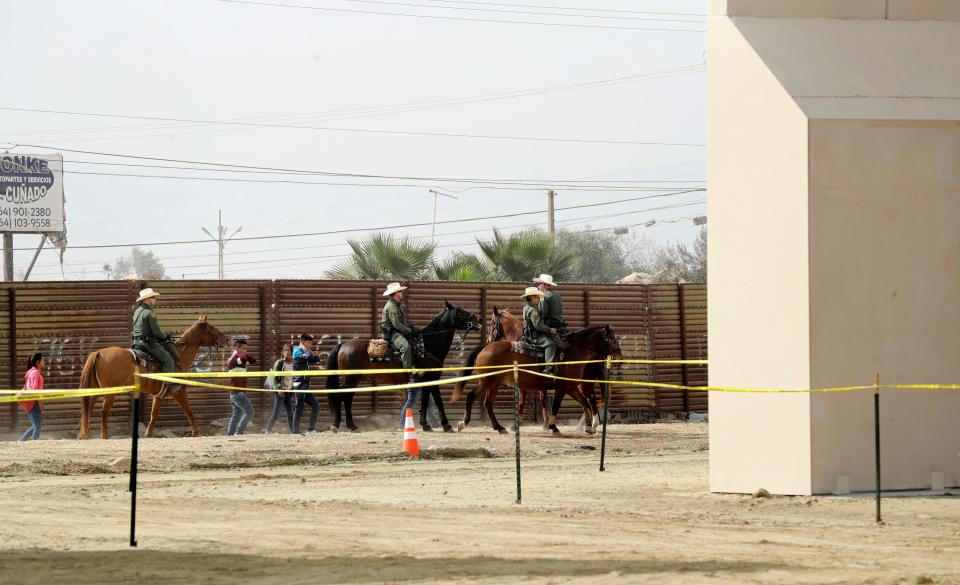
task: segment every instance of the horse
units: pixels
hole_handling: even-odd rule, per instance
[[[397,364],[391,360],[372,362],[367,352],[368,341],[364,339],[354,339],[335,346],[328,356],[326,370],[369,370],[369,373],[344,376],[330,376],[326,378],[326,389],[333,390],[355,388],[363,378],[372,385],[383,384],[403,384],[410,381],[409,373],[379,374],[375,372],[379,369],[397,369]],[[462,331],[460,345],[469,332],[480,329],[481,322],[474,314],[445,301],[445,307],[420,333],[426,354],[422,359],[414,353],[415,367],[420,368],[442,367],[451,347],[456,331]],[[332,419],[331,430],[338,430],[341,423],[341,404],[345,410],[348,430],[357,431],[352,416],[353,392],[337,392],[327,394]],[[453,429],[447,418],[438,385],[425,388],[421,398],[420,425],[423,430],[432,430],[426,420],[426,413],[431,396],[438,408],[444,430],[450,433]],[[423,382],[438,380],[442,375],[442,371],[425,372]]]
[[[509,341],[516,341],[522,338],[523,332],[523,321],[511,313],[509,308],[501,310],[494,305],[490,332],[487,338],[486,343],[502,340]],[[593,434],[599,425],[598,406],[594,383],[579,383],[577,388],[589,405],[582,416],[580,423],[586,433]],[[549,429],[548,419],[547,394],[545,390],[537,390],[541,412],[543,416],[543,429]],[[603,364],[587,364],[583,379],[599,379],[603,374]],[[462,376],[471,375],[477,356],[484,347],[480,346],[472,350],[468,356],[465,369],[461,372]],[[523,392],[520,397],[519,412],[522,421],[526,406],[527,392]]]
[[[122,347],[109,347],[91,352],[85,362],[81,375],[80,388],[103,388],[132,385],[134,381],[134,360],[130,349]],[[178,339],[168,346],[175,350],[171,353],[181,370],[187,370],[192,366],[201,346],[219,346],[228,342],[227,337],[208,322],[205,315],[201,315]],[[153,380],[144,379],[141,383],[141,393],[153,396],[150,418],[146,431],[146,437],[152,436],[162,400],[159,396],[163,383]],[[81,398],[81,418],[79,438],[86,439],[89,435],[92,412],[99,396],[87,396]],[[189,421],[194,436],[201,436],[184,387],[172,394]],[[108,419],[110,410],[116,399],[116,395],[105,395],[101,409],[101,438],[106,439],[108,435]]]
[[[568,339],[570,346],[565,352],[565,359],[570,362],[611,358],[620,359],[622,354],[614,332],[609,326],[584,328],[571,334]],[[507,433],[506,429],[497,421],[493,407],[500,385],[511,372],[504,373],[481,379],[478,387],[468,391],[464,418],[458,424],[458,430],[463,431],[471,419],[473,404],[478,397],[485,407],[493,428],[500,433]],[[512,366],[514,362],[521,364],[536,363],[532,356],[512,352],[512,341],[497,341],[484,346],[476,357],[475,366],[482,369],[491,366]],[[589,406],[582,394],[576,391],[576,382],[556,379],[556,388],[552,412],[549,417],[549,428],[555,434],[560,434],[555,421],[563,398],[567,393],[579,401],[586,410]],[[546,391],[553,380],[521,370],[519,378],[520,394],[532,390]],[[586,364],[560,364],[558,376],[569,378],[583,378]],[[458,400],[462,394],[464,384],[457,383],[451,400]]]

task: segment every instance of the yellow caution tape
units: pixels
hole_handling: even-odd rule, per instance
[[[179,378],[175,378],[167,374],[141,374],[141,378],[168,382],[206,388],[236,391],[264,392],[271,393],[276,392],[291,393],[295,394],[300,393],[325,394],[351,392],[369,392],[412,389],[474,380],[512,372],[513,367],[497,371],[432,381],[402,384],[327,390],[328,389],[283,389],[279,390],[259,388],[251,388],[214,384]]]
[[[60,390],[14,391],[3,390],[0,396],[0,403],[5,403],[25,401],[43,400],[41,401],[75,398],[87,396],[96,396],[127,393],[134,390],[135,386],[122,386],[124,387],[100,388],[89,388],[70,390]],[[15,391],[14,395],[8,394]]]

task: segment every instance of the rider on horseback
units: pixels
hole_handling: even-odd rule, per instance
[[[556,334],[551,334],[551,338],[559,349],[566,349],[569,344],[560,337],[561,333],[565,334],[569,331],[563,317],[563,304],[561,296],[551,288],[557,286],[551,275],[543,274],[533,280],[537,287],[544,295],[539,307],[544,324],[557,330]]]
[[[382,296],[390,297],[382,310],[381,327],[383,338],[391,343],[400,353],[404,369],[414,370],[411,374],[411,379],[418,380],[422,379],[424,373],[415,370],[412,347],[409,340],[417,335],[420,331],[414,326],[406,322],[400,302],[403,297],[403,291],[408,287],[401,286],[399,282],[390,283]]]
[[[557,346],[552,337],[557,334],[557,330],[546,325],[543,320],[539,306],[545,294],[535,287],[527,287],[522,296],[526,303],[523,310],[524,324],[524,338],[531,344],[544,350],[545,361],[548,365],[544,368],[543,373],[552,374],[557,370],[552,364],[556,359]]]
[[[132,334],[134,346],[150,355],[160,363],[162,373],[172,373],[176,372],[175,360],[165,348],[163,344],[171,342],[171,336],[162,332],[153,311],[159,294],[151,288],[144,288],[140,293],[136,301],[138,305],[133,316],[133,323]],[[161,396],[167,392],[179,390],[181,384],[174,384],[164,383],[164,389]]]

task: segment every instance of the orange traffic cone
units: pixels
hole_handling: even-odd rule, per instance
[[[408,408],[406,411],[406,416],[403,443],[403,451],[408,453],[413,457],[420,458],[420,451],[412,414],[412,409]]]

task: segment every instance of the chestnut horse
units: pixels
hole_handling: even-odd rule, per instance
[[[380,383],[392,385],[409,383],[408,373],[377,374],[377,369],[396,369],[402,367],[392,361],[371,362],[367,351],[368,339],[355,339],[336,345],[329,354],[326,370],[370,370],[362,375],[332,376],[326,378],[326,389],[331,390],[340,389],[347,390],[356,387],[361,379],[365,379],[374,386]],[[414,354],[415,367],[420,368],[435,368],[442,367],[451,347],[456,331],[462,331],[461,342],[471,330],[480,330],[481,322],[475,315],[446,301],[445,308],[419,333],[423,339],[426,355],[423,360]],[[353,392],[338,392],[327,394],[332,420],[332,431],[340,428],[342,404],[345,410],[347,428],[353,431],[357,430],[352,417]],[[421,403],[420,426],[426,429],[426,408],[428,396],[432,396],[439,412],[444,430],[453,430],[447,419],[438,386],[424,387]],[[439,380],[443,372],[425,372],[423,382]]]
[[[490,332],[486,341],[488,343],[501,340],[510,341],[517,341],[523,336],[523,321],[511,313],[509,309],[501,310],[494,305]],[[579,383],[577,389],[589,404],[581,418],[580,423],[586,433],[593,434],[599,426],[598,403],[595,391],[595,383]],[[599,380],[603,373],[603,363],[587,364],[582,379]],[[471,375],[478,354],[484,347],[480,346],[471,351],[467,358],[466,367],[461,373],[462,376]],[[546,390],[538,390],[540,406],[543,417],[543,428],[547,430],[549,413],[547,409]],[[522,422],[526,406],[527,392],[522,392],[520,398],[519,411]]]
[[[134,381],[134,361],[130,350],[123,347],[108,347],[89,354],[81,374],[80,388],[103,388],[132,385]],[[178,339],[166,347],[174,349],[171,353],[180,370],[187,370],[192,366],[201,346],[219,346],[228,342],[227,337],[208,322],[206,316],[202,315]],[[162,387],[162,382],[144,379],[141,383],[141,393],[152,396],[152,408],[146,436],[151,438],[162,400],[158,395]],[[89,435],[92,412],[99,396],[88,396],[81,399],[81,418],[79,438],[86,439]],[[184,387],[172,394],[189,421],[194,436],[201,436]],[[110,410],[116,399],[116,395],[105,395],[101,410],[101,438],[106,439],[108,435],[108,419]]]
[[[622,356],[615,334],[609,326],[584,328],[571,334],[567,340],[571,345],[565,352],[565,361],[601,360],[610,357],[619,360]],[[498,422],[494,413],[493,406],[501,384],[512,372],[505,373],[481,379],[477,388],[470,390],[467,395],[465,415],[458,425],[458,430],[462,430],[470,423],[473,404],[478,397],[485,407],[493,428],[502,434],[508,431]],[[514,362],[521,364],[537,363],[529,356],[512,352],[512,342],[498,341],[487,345],[478,353],[475,364],[478,368],[493,366],[512,366]],[[578,383],[557,379],[552,412],[549,417],[549,428],[556,434],[560,433],[555,421],[563,398],[567,393],[576,398],[585,409],[590,408],[583,396],[576,388]],[[521,393],[532,390],[546,391],[554,380],[522,371],[518,379]],[[560,364],[557,376],[582,379],[587,364]],[[465,384],[457,383],[451,400],[458,400]]]

